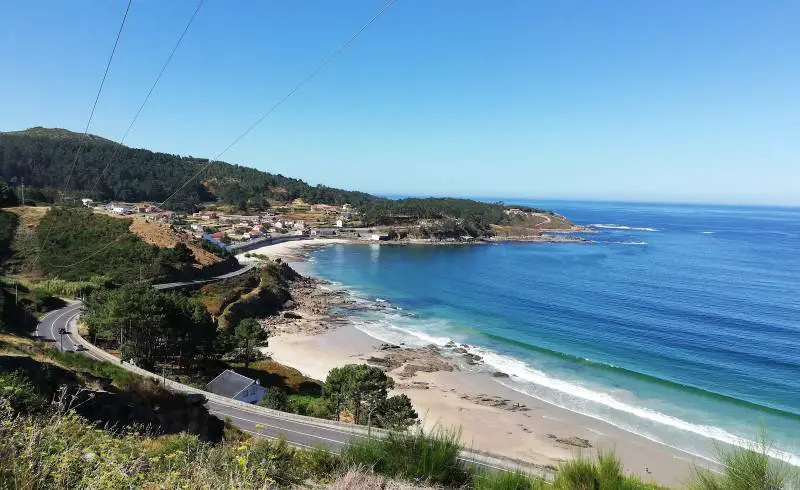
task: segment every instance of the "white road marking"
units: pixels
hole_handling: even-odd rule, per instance
[[[232,418],[260,425],[267,427],[273,428],[280,431],[291,432],[313,438],[329,441],[338,444],[346,444],[345,442],[332,439],[316,435],[306,433],[290,429],[267,424],[265,423],[231,415],[219,412],[227,417]]]

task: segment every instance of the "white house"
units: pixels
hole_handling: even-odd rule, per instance
[[[298,220],[294,222],[293,227],[293,228],[297,230],[301,230],[305,228],[305,222],[302,220]]]
[[[94,202],[92,199],[88,198],[82,198],[81,201],[84,206],[88,207],[92,207],[94,206]]]
[[[338,228],[342,228],[344,224],[344,221],[342,219],[338,219],[337,221],[336,219],[336,227]]]
[[[207,390],[218,395],[253,404],[257,403],[263,399],[267,393],[267,388],[260,385],[258,381],[247,377],[230,370],[225,370],[210,382],[206,385]]]
[[[370,235],[370,240],[375,241],[382,241],[389,240],[389,234],[383,233],[374,233]]]

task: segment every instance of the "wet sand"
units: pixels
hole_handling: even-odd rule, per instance
[[[689,480],[695,460],[693,456],[623,430],[603,421],[569,411],[518,392],[502,384],[504,378],[472,369],[470,360],[453,353],[454,349],[421,348],[413,349],[389,345],[368,335],[347,322],[345,318],[328,316],[327,306],[343,300],[339,293],[333,292],[318,281],[309,280],[292,291],[297,303],[292,310],[301,318],[267,318],[267,326],[273,332],[266,350],[276,361],[295,367],[312,378],[324,380],[330,369],[348,364],[369,362],[385,369],[396,381],[395,393],[405,393],[412,401],[424,426],[430,428],[438,425],[459,428],[462,434],[462,442],[469,447],[540,465],[557,467],[560,462],[579,456],[593,457],[598,450],[614,450],[621,460],[625,471],[657,483],[682,486]],[[302,260],[308,248],[347,240],[311,240],[281,243],[252,252],[291,262]],[[697,460],[696,464],[709,464],[703,460]]]
[[[463,442],[466,446],[537,464],[558,466],[559,462],[579,456],[593,456],[597,450],[614,450],[621,459],[626,472],[637,474],[647,481],[678,485],[688,482],[694,460],[692,456],[622,430],[602,421],[571,412],[517,392],[503,385],[489,374],[461,371],[418,372],[409,378],[396,375],[402,368],[389,371],[396,383],[395,393],[405,393],[412,401],[425,427],[444,426],[461,428]],[[331,368],[352,363],[362,363],[371,357],[380,356],[382,342],[351,326],[345,325],[315,334],[297,334],[285,333],[270,339],[269,353],[279,362],[295,367],[308,376],[323,380]]]

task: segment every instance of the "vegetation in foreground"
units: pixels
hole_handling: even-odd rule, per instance
[[[619,461],[613,454],[603,454],[595,461],[577,460],[562,464],[553,482],[547,483],[537,477],[518,472],[484,472],[459,458],[461,447],[458,432],[442,429],[426,433],[419,429],[391,432],[386,438],[360,438],[337,455],[323,449],[303,450],[292,448],[285,441],[251,438],[229,427],[221,442],[203,442],[198,436],[181,433],[158,436],[137,426],[114,430],[112,425],[99,426],[78,415],[62,397],[54,404],[40,391],[43,384],[33,380],[25,373],[0,369],[0,488],[287,488],[327,486],[331,488],[456,488],[488,490],[553,488],[557,490],[649,490],[663,488],[623,474]],[[774,466],[762,450],[740,450],[725,454],[725,473],[720,476],[699,471],[690,488],[704,490],[728,489],[773,490],[785,488],[791,475],[787,470]],[[78,372],[89,371],[109,377],[115,385],[135,386],[138,378],[114,365],[45,349],[36,355]],[[0,346],[8,354],[30,353],[35,344],[22,338],[5,335]]]

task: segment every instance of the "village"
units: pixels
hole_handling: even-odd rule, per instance
[[[183,232],[211,243],[230,252],[251,249],[275,239],[290,239],[338,237],[374,241],[384,241],[392,238],[389,230],[378,230],[362,227],[358,211],[351,205],[309,204],[298,198],[290,203],[275,204],[270,209],[254,214],[236,214],[229,206],[207,205],[200,211],[186,214],[162,209],[151,203],[129,203],[118,201],[99,203],[85,197],[81,203],[96,212],[112,216],[124,216],[168,224],[176,231]]]

